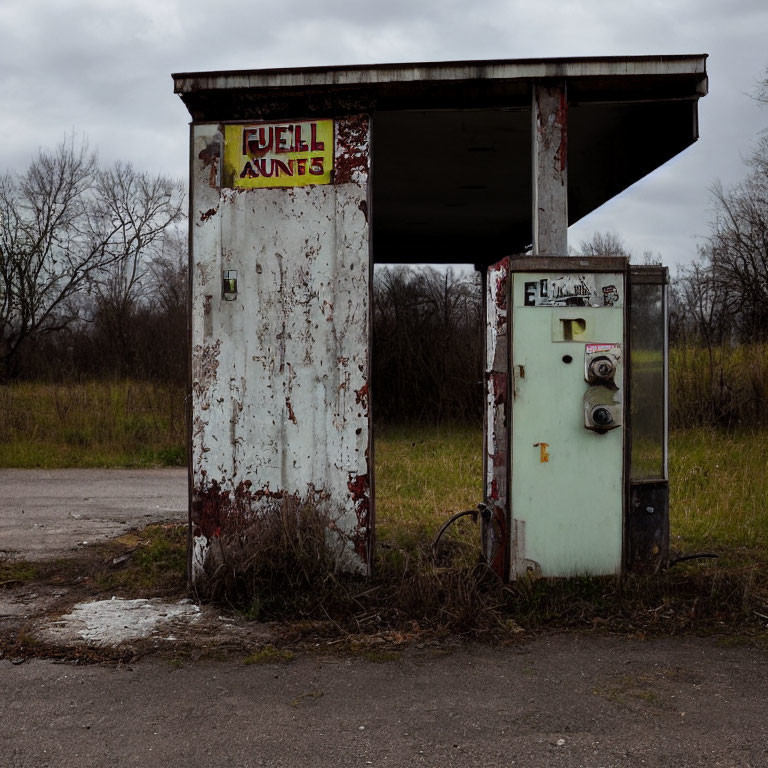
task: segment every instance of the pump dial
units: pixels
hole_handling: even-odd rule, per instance
[[[597,406],[592,409],[591,416],[592,422],[598,427],[606,427],[613,423],[613,417],[610,409],[604,406]]]
[[[589,370],[591,380],[606,381],[614,377],[616,370],[615,362],[607,356],[599,356],[590,361]]]

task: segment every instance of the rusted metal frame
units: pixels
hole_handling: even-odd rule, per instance
[[[369,576],[374,575],[376,538],[375,445],[373,425],[374,392],[372,372],[373,370],[372,349],[374,313],[373,302],[374,265],[373,228],[374,209],[372,192],[373,188],[372,178],[374,165],[373,158],[375,143],[373,138],[375,126],[373,113],[367,113],[368,123],[368,139],[369,143],[368,156],[367,205],[368,233],[368,331],[366,380],[368,384],[368,459],[369,492],[368,507],[367,571]]]
[[[200,350],[205,354],[205,339],[208,335],[212,296],[197,296],[195,290],[197,275],[195,259],[203,229],[214,228],[220,229],[218,212],[220,208],[220,175],[221,137],[217,123],[213,139],[197,153],[196,129],[200,126],[193,121],[190,134],[190,160],[189,281],[188,329],[189,341],[189,381],[188,404],[189,421],[188,458],[189,486],[189,524],[187,561],[190,587],[195,587],[195,540],[199,532],[201,513],[206,500],[200,496],[196,481],[195,425],[197,418],[195,388],[195,324],[196,300],[202,299],[205,310],[203,314]],[[220,234],[215,234],[213,239],[220,249]]]
[[[669,406],[670,402],[669,389],[669,276],[668,269],[664,267],[664,278],[662,286],[662,303],[664,328],[663,367],[664,422],[663,427],[663,465],[662,470],[665,483],[669,483],[668,459],[669,447]],[[667,516],[669,516],[669,497],[667,497]]]
[[[532,198],[533,254],[540,256],[567,256],[568,198],[567,148],[568,132],[567,126],[568,110],[566,80],[534,80],[532,92]]]
[[[506,504],[506,546],[504,564],[505,581],[512,581],[515,575],[514,571],[516,558],[517,534],[511,501],[513,476],[512,472],[513,462],[513,428],[514,370],[512,366],[513,330],[513,300],[514,296],[513,285],[514,274],[512,268],[512,262],[510,258],[507,262],[507,273],[505,289],[505,297],[507,312],[507,344],[506,359],[507,369],[505,418],[506,422],[505,440],[507,497]]]
[[[510,260],[510,269],[519,272],[533,271],[544,272],[578,271],[587,273],[612,272],[624,272],[627,268],[627,259],[623,257],[550,257],[545,260],[526,255],[511,255]]]
[[[485,419],[487,424],[484,446],[486,473],[484,477],[484,497],[490,511],[490,519],[484,520],[483,533],[486,560],[497,575],[505,581],[509,579],[511,517],[509,511],[510,400],[509,349],[509,281],[509,260],[505,258],[488,268],[488,289],[486,293],[486,355],[485,370],[486,386]]]
[[[482,467],[483,489],[483,503],[488,504],[488,452],[487,448],[489,441],[488,404],[488,390],[489,382],[487,372],[488,350],[488,331],[487,327],[488,317],[488,269],[482,265],[475,265],[475,269],[479,272],[481,280],[481,295],[482,299],[481,314],[483,375],[483,393],[484,397],[483,410],[483,442]]]
[[[625,265],[622,271],[624,283],[623,332],[623,425],[623,437],[624,443],[622,447],[623,457],[621,486],[623,490],[622,497],[622,523],[621,574],[626,573],[629,562],[629,523],[631,480],[631,455],[632,439],[630,374],[631,368],[631,321],[632,285],[630,269],[628,259],[624,259]]]
[[[625,408],[624,489],[622,574],[634,570],[655,572],[669,563],[669,484],[667,464],[668,444],[668,413],[669,409],[667,336],[668,332],[668,303],[667,288],[669,281],[669,269],[662,266],[633,266],[628,264],[626,269],[625,308]],[[663,300],[665,346],[663,355],[665,408],[664,414],[663,479],[633,480],[631,476],[633,439],[632,408],[632,393],[630,383],[632,344],[632,328],[631,323],[633,290],[634,285],[661,285],[663,290]],[[655,506],[661,498],[664,517],[662,521],[663,534],[659,556],[655,564],[649,561],[638,564],[633,557],[638,545],[638,533],[634,524],[635,499],[653,499]]]
[[[352,536],[356,554],[364,560],[365,571],[368,576],[372,573],[374,557],[375,532],[373,491],[374,471],[371,401],[371,349],[372,327],[372,268],[371,207],[372,192],[371,179],[371,139],[372,121],[369,112],[355,115],[345,115],[335,120],[337,134],[334,162],[334,185],[356,182],[361,172],[365,177],[365,197],[358,206],[364,215],[367,245],[366,314],[365,367],[362,388],[355,391],[357,402],[365,411],[366,429],[365,476],[350,477],[348,487],[355,505],[357,527]],[[360,483],[365,483],[361,494]]]
[[[187,239],[187,263],[188,267],[187,288],[186,332],[187,340],[185,406],[185,422],[187,461],[187,526],[186,549],[186,564],[187,586],[188,590],[193,589],[192,574],[193,534],[192,515],[192,505],[194,489],[193,474],[192,425],[192,368],[191,361],[192,339],[192,309],[193,293],[192,278],[194,266],[193,257],[192,237],[190,232]],[[188,203],[188,223],[193,227],[194,215],[194,161],[193,157],[194,141],[194,123],[190,122],[189,127],[189,152],[188,165],[190,181]]]

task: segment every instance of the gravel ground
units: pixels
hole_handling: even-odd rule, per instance
[[[354,657],[323,657],[305,654],[286,664],[140,662],[121,666],[75,666],[34,659],[18,665],[0,660],[0,719],[7,725],[0,733],[0,765],[16,768],[132,766],[197,767],[322,766],[622,766],[706,766],[761,767],[768,764],[768,723],[765,696],[768,689],[768,654],[745,647],[720,648],[713,640],[678,638],[651,641],[559,634],[507,649],[475,647],[450,652],[409,650],[400,660],[377,663]]]
[[[133,527],[166,520],[185,520],[187,513],[187,469],[144,470],[94,469],[23,470],[0,469],[0,553],[32,560],[58,557],[74,551],[85,542],[93,543],[114,537]]]

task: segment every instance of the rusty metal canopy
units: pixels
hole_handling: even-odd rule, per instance
[[[524,251],[531,241],[531,110],[533,83],[550,79],[565,80],[568,98],[568,224],[576,222],[692,144],[698,137],[697,100],[707,93],[706,55],[668,56],[598,57],[393,64],[174,74],[175,87],[196,122],[290,119],[367,112],[373,117],[371,220],[375,262],[463,263],[490,264],[507,253]]]

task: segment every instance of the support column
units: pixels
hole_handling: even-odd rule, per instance
[[[567,236],[568,218],[567,195],[568,186],[567,177],[567,120],[568,108],[565,80],[535,82],[533,86],[532,121],[532,172],[533,230],[532,235],[533,255],[567,256]]]

